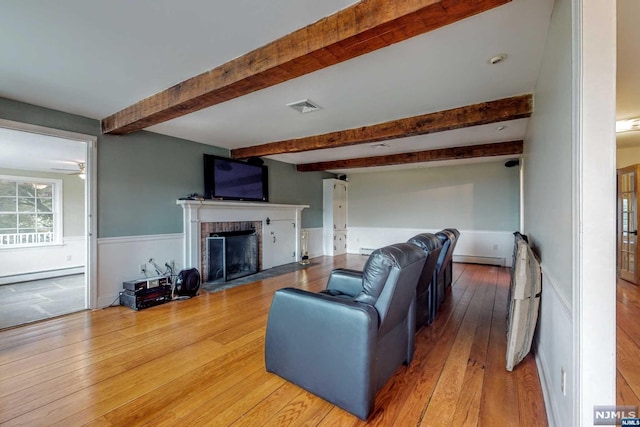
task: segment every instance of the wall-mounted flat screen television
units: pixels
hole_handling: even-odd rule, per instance
[[[204,176],[205,198],[210,199],[236,200],[251,201],[268,201],[268,170],[267,166],[249,163],[239,160],[222,157],[208,154],[204,154]]]

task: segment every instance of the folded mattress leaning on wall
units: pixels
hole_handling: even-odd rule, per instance
[[[527,237],[516,231],[515,237],[512,269],[507,311],[507,338],[506,369],[511,372],[515,366],[526,357],[530,351],[539,311],[541,288],[541,270],[539,261],[529,246]]]

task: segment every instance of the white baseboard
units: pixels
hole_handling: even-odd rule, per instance
[[[460,236],[454,254],[454,261],[506,266],[511,266],[514,240],[512,231],[472,230],[460,230]],[[357,254],[368,254],[374,249],[398,242],[405,242],[412,237],[421,233],[435,233],[441,230],[427,229],[390,228],[358,227],[349,227],[347,232],[348,238],[347,252]]]
[[[77,274],[84,274],[85,270],[84,266],[80,266],[76,267],[64,268],[59,269],[36,272],[0,277],[0,285],[4,285],[9,284],[45,279]]]
[[[473,256],[461,255],[453,255],[453,262],[465,263],[478,264],[491,265],[502,266],[506,265],[505,258],[493,257]]]

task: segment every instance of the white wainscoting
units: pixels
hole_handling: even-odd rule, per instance
[[[97,299],[98,307],[104,307],[110,305],[117,299],[122,288],[122,284],[124,281],[145,277],[140,272],[140,264],[146,264],[149,277],[157,275],[152,265],[148,262],[152,257],[159,266],[164,267],[165,262],[175,261],[176,273],[182,269],[183,251],[183,233],[172,234],[105,238],[98,239],[98,274]]]
[[[540,312],[535,339],[533,345],[550,427],[571,425],[573,417],[574,376],[572,359],[573,351],[573,341],[572,337],[573,319],[571,306],[559,289],[553,276],[542,265],[542,287]],[[566,373],[564,394],[561,389],[561,373],[562,369]]]
[[[454,262],[468,262],[506,266],[511,266],[514,240],[513,232],[507,231],[460,230],[460,236],[455,248],[454,257]],[[374,249],[394,243],[405,242],[415,235],[426,232],[435,233],[441,230],[421,229],[393,228],[348,227],[347,249],[348,253],[369,253]]]
[[[32,247],[12,248],[3,248],[0,252],[0,285],[4,284],[55,277],[71,274],[83,273],[86,256],[86,245],[84,236],[63,237],[63,244]]]
[[[146,263],[150,276],[155,275],[152,265],[147,262],[151,258],[162,267],[165,262],[176,261],[176,273],[183,268],[182,262],[184,255],[183,251],[184,233],[175,234],[136,236],[105,238],[98,239],[98,307],[105,307],[111,304],[117,299],[122,288],[122,282],[143,277],[139,272],[140,265]],[[311,258],[323,255],[322,228],[306,228],[309,232],[309,257]]]

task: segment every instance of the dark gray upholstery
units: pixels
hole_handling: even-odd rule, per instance
[[[451,252],[451,256],[449,262],[445,271],[445,285],[449,288],[452,284],[452,276],[453,256],[458,239],[459,239],[460,233],[457,229],[453,228],[447,228],[442,231],[447,231],[454,235],[453,237],[450,250]]]
[[[272,303],[267,324],[265,343],[265,363],[266,369],[338,406],[366,421],[373,408],[376,393],[402,363],[409,364],[413,356],[415,325],[415,297],[416,285],[426,259],[424,252],[414,245],[401,243],[378,249],[371,254],[362,272],[351,270],[333,270],[326,291],[314,293],[299,289],[286,288],[276,291]]]
[[[418,282],[416,294],[416,331],[425,324],[430,325],[435,318],[437,311],[437,298],[436,294],[437,288],[437,279],[436,268],[438,260],[442,250],[442,245],[440,239],[435,235],[431,233],[423,233],[410,238],[408,242],[421,248],[427,257],[421,276]]]
[[[447,274],[447,270],[452,262],[453,249],[455,238],[455,234],[445,229],[436,233],[436,235],[442,243],[443,248],[437,263],[437,305],[439,306],[445,299],[447,285],[451,285],[447,281],[448,277]]]

